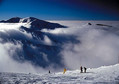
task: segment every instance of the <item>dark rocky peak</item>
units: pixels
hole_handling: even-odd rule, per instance
[[[53,23],[42,20],[32,17],[27,17],[29,18],[24,18],[19,21],[22,23],[29,23],[31,25],[31,29],[35,29],[40,30],[45,28],[49,29],[62,28],[66,28],[66,26],[61,25],[57,23]]]
[[[22,18],[19,17],[14,17],[8,20],[7,21],[11,23],[19,23],[20,19]]]
[[[19,17],[15,17],[11,18],[5,21],[5,20],[0,21],[2,23],[19,23],[19,22],[21,18]]]

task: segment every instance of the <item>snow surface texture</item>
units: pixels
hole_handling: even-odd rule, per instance
[[[118,63],[118,58],[119,54],[118,49],[119,51],[119,22],[117,21],[50,21],[48,22],[36,19],[37,18],[33,18],[29,17],[31,18],[22,18],[24,19],[18,18],[13,18],[9,20],[5,21],[2,21],[0,24],[0,71],[3,72],[25,72],[36,73],[41,72],[45,73],[49,70],[56,72],[60,71],[64,68],[66,68],[70,70],[79,68],[81,65],[90,68],[95,67],[99,67],[103,65],[110,65]],[[89,22],[93,25],[88,24]],[[45,25],[41,25],[41,23],[43,24]],[[61,23],[59,24],[56,23]],[[66,25],[64,26],[61,25]]]
[[[67,71],[64,75],[63,72],[56,73],[46,74],[34,74],[28,73],[30,74],[16,73],[0,73],[0,84],[119,84],[119,64],[115,64],[117,65],[107,66],[103,66],[99,68],[89,69],[88,68],[87,73],[80,73],[80,70]]]

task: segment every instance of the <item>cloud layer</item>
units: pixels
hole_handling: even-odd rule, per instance
[[[107,24],[114,26],[110,28],[108,27],[98,26],[94,24],[98,23],[102,23],[100,22],[91,22],[93,25],[88,25],[86,21],[82,22],[76,21],[60,21],[58,22],[62,24],[68,26],[68,28],[62,28],[51,30],[44,29],[40,31],[29,32],[20,29],[20,25],[21,26],[26,24],[7,24],[5,27],[5,24],[0,24],[0,68],[1,66],[0,71],[11,72],[30,72],[35,73],[44,72],[48,72],[48,70],[56,71],[60,71],[62,68],[75,69],[79,68],[82,65],[90,68],[94,67],[98,67],[103,65],[107,65],[116,64],[118,61],[119,54],[118,52],[119,48],[118,23],[119,22],[102,22],[103,23],[109,25]],[[40,34],[38,33],[36,32],[40,32]],[[11,25],[13,26],[8,26]]]

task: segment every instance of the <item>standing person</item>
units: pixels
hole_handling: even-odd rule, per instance
[[[51,73],[49,69],[49,75]]]
[[[82,74],[83,72],[83,67],[81,65],[80,70]]]
[[[64,70],[63,74],[65,74],[66,70],[66,68],[64,68]]]
[[[87,68],[85,66],[84,69],[84,73],[86,73]]]

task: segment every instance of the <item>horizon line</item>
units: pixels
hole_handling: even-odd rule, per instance
[[[50,21],[48,20],[53,21],[119,21],[119,19],[86,19],[88,20],[84,19],[45,19],[41,18],[41,19],[37,17],[33,17],[41,20],[46,20]],[[0,19],[0,21],[3,20],[7,20],[15,17],[9,17],[11,18]],[[21,18],[29,18],[27,17],[18,17]],[[14,16],[17,17],[19,16]],[[32,17],[32,16],[31,15],[31,17]]]

